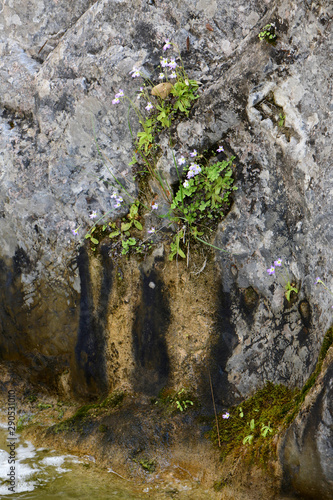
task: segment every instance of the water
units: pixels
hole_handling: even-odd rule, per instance
[[[99,468],[92,457],[78,457],[71,455],[64,455],[52,449],[37,448],[31,443],[20,438],[20,434],[16,434],[15,447],[15,469],[16,481],[14,493],[8,490],[10,486],[8,475],[10,471],[8,440],[8,432],[6,426],[0,423],[0,500],[7,500],[68,500],[72,499],[85,500],[95,499],[100,500],[112,499],[123,500],[132,500],[151,499],[158,500],[174,498],[178,500],[212,500],[215,496],[213,491],[204,489],[190,481],[173,478],[172,481],[151,482],[144,485],[135,485],[134,481],[131,481],[118,477],[114,471]]]
[[[53,450],[42,448],[36,449],[33,444],[20,439],[18,434],[15,443],[15,471],[16,479],[15,492],[9,491],[9,479],[10,465],[7,460],[10,458],[7,438],[8,434],[5,426],[0,423],[0,499],[7,499],[60,500],[77,499],[86,500],[94,498],[101,500],[116,498],[123,500],[147,498],[147,494],[134,491],[133,484],[123,479],[118,478],[114,473],[99,469],[97,465],[92,462],[90,457],[79,458],[72,455],[62,455]],[[127,482],[131,487],[126,487]]]

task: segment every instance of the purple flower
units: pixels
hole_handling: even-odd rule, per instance
[[[117,196],[116,198],[116,202],[118,203],[122,203],[123,202],[123,198],[121,196]]]
[[[118,195],[116,194],[118,193],[114,192],[113,193],[111,196],[112,199],[116,199]]]
[[[144,108],[148,111],[150,111],[154,107],[151,102],[148,102],[147,106]]]
[[[114,105],[119,103],[120,102],[119,97],[115,97],[112,101],[113,106]]]
[[[168,59],[166,58],[161,59],[161,63],[160,61],[161,67],[162,67],[164,68],[168,66]]]
[[[162,71],[159,75],[159,79],[161,79],[161,80],[165,78],[164,72],[163,74]]]
[[[217,152],[223,152],[224,150],[223,146],[219,146],[219,149],[218,147]]]
[[[176,64],[175,58],[171,58],[169,65],[168,63],[169,68],[174,69],[177,67],[177,62]]]
[[[134,66],[132,71],[130,71],[130,73],[132,76],[132,78],[135,78],[141,76],[139,70]]]
[[[95,211],[93,212],[89,215],[90,220],[91,219],[93,219],[97,217],[97,212]]]
[[[165,45],[163,47],[163,51],[165,51],[171,47],[171,45],[169,41],[169,39],[165,39]]]
[[[197,156],[197,152],[194,148],[193,152],[190,153],[191,158],[192,157],[196,157]]]
[[[157,210],[158,208],[158,204],[157,203],[153,201],[151,206],[152,210]]]
[[[117,94],[115,94],[115,98],[123,97],[124,95],[124,93],[122,89],[121,88]]]
[[[121,205],[120,201],[119,203],[118,201],[114,206],[114,208],[119,208]]]
[[[282,261],[283,260],[279,259],[275,261],[274,262],[274,266],[280,267],[282,265]]]
[[[315,281],[315,284],[317,284],[321,283],[321,280],[318,276]]]
[[[75,228],[77,229],[73,229],[71,230],[72,234],[76,236],[77,234],[78,236],[78,229],[80,228]]]
[[[226,414],[225,412],[222,416],[223,419],[229,419],[230,415],[227,411]]]
[[[268,274],[273,275],[275,273],[275,269],[273,266],[269,269],[267,269]]]
[[[149,234],[154,234],[156,231],[154,227],[151,228],[151,229],[147,231]]]
[[[177,75],[175,71],[174,71],[170,74],[170,78],[173,79],[177,78]]]
[[[189,186],[189,181],[187,180],[186,179],[183,183],[184,188],[188,188]]]
[[[186,161],[184,157],[185,156],[181,156],[178,160],[177,163],[178,161],[178,165],[182,165],[186,163]]]
[[[194,163],[190,165],[189,170],[187,174],[187,178],[189,179],[195,176],[201,172],[201,168],[198,164]]]

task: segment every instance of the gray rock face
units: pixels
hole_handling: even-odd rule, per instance
[[[332,432],[333,424],[333,360],[333,351],[331,347],[325,367],[314,387],[308,395],[300,412],[296,419],[288,430],[281,444],[280,453],[280,458],[283,465],[283,471],[284,487],[288,489],[291,487],[306,498],[320,498],[324,500],[332,498],[333,492],[333,436]]]
[[[111,0],[58,2],[32,0],[27,12],[13,2],[4,3],[0,15],[0,187],[1,273],[3,300],[1,310],[1,358],[30,366],[33,380],[39,380],[42,371],[46,382],[61,391],[64,377],[71,379],[73,387],[86,385],[95,394],[123,383],[133,387],[133,374],[152,368],[152,380],[188,381],[196,387],[208,384],[202,373],[209,359],[216,398],[225,405],[250,394],[267,380],[301,387],[313,369],[324,333],[331,322],[331,295],[314,284],[318,275],[332,289],[332,187],[331,165],[332,103],[331,2],[198,0],[177,2]],[[177,44],[189,76],[200,81],[200,97],[187,119],[176,124],[173,134],[174,154],[224,145],[227,156],[235,154],[235,178],[238,189],[234,194],[232,208],[217,230],[215,244],[230,253],[216,252],[214,274],[196,289],[195,276],[181,270],[183,294],[179,294],[160,268],[158,293],[164,297],[163,282],[168,283],[170,316],[160,332],[154,310],[158,303],[145,288],[158,259],[125,276],[132,288],[123,304],[113,288],[117,272],[107,255],[85,261],[84,250],[77,261],[78,241],[71,231],[77,227],[82,239],[91,222],[89,215],[93,210],[115,219],[127,210],[114,208],[110,195],[115,190],[120,193],[117,178],[134,197],[138,192],[129,163],[134,149],[127,119],[136,133],[136,115],[124,105],[111,105],[115,94],[120,88],[134,99],[140,83],[129,75],[134,65],[155,82],[158,78],[158,66],[165,37]],[[289,303],[284,297],[284,279],[269,276],[266,271],[278,257],[283,260],[290,278],[300,291]],[[166,369],[162,377],[155,365],[137,342],[141,335],[148,343],[155,331],[151,346],[162,346]],[[260,28],[274,21],[279,39],[274,46],[258,40]],[[174,183],[167,136],[160,135],[165,158],[158,165]],[[155,326],[146,331],[139,314],[138,296],[152,304],[148,321]],[[198,308],[195,301],[209,291],[212,297]],[[180,314],[176,305],[186,299],[188,309]],[[125,326],[114,319],[128,313]],[[98,152],[95,139],[108,161],[104,162]],[[133,322],[142,326],[135,338]],[[184,335],[189,336],[189,344],[184,345]],[[188,326],[197,319],[194,331]],[[192,285],[198,295],[189,294]]]

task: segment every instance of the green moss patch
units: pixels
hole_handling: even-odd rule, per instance
[[[84,432],[85,428],[90,426],[98,416],[104,415],[108,413],[108,410],[118,408],[122,403],[125,396],[125,392],[115,392],[100,403],[96,404],[90,404],[80,407],[72,417],[50,428],[50,432],[57,434],[61,432],[72,431]]]
[[[267,458],[273,449],[272,444],[273,437],[279,430],[287,415],[294,406],[299,390],[291,390],[282,385],[275,385],[270,382],[268,382],[263,389],[259,390],[256,394],[239,405],[231,408],[227,414],[219,415],[218,419],[219,437],[216,425],[211,432],[211,437],[217,446],[220,442],[222,460],[231,452],[244,454],[250,459],[258,458],[260,462],[265,463]],[[223,418],[223,415],[229,415],[229,418]]]
[[[215,444],[220,446],[222,460],[231,452],[237,456],[242,455],[249,460],[266,466],[269,459],[276,459],[276,449],[274,436],[293,421],[299,410],[307,394],[314,384],[321,371],[323,362],[328,350],[333,343],[333,326],[325,334],[315,370],[301,390],[297,389],[292,390],[282,385],[275,385],[269,381],[264,387],[251,397],[237,406],[230,408],[229,412],[218,416],[218,423],[214,422],[214,428],[209,435]]]

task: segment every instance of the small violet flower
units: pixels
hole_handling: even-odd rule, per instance
[[[111,196],[112,199],[116,199],[118,195],[116,194],[118,193],[114,192],[113,193]]]
[[[158,208],[158,204],[157,203],[153,201],[151,206],[152,210],[157,210]]]
[[[177,67],[177,62],[176,64],[175,58],[171,58],[169,65],[168,63],[169,68],[174,69]]]
[[[320,278],[318,276],[315,281],[315,284],[318,284],[322,282]]]
[[[190,153],[191,158],[192,157],[196,157],[197,156],[197,152],[194,148],[193,152]]]
[[[120,201],[119,203],[118,201],[114,206],[114,208],[119,208],[121,205]]]
[[[119,103],[120,101],[118,97],[116,97],[112,100],[112,104],[114,105]]]
[[[194,163],[190,165],[189,170],[187,174],[187,178],[189,179],[195,176],[201,172],[201,167],[197,164]]]
[[[226,414],[225,412],[222,416],[223,419],[229,419],[230,415],[227,411]]]
[[[224,150],[223,146],[219,146],[219,149],[218,147],[217,152],[223,152]]]
[[[185,156],[181,156],[178,160],[178,165],[182,165],[186,163],[186,161],[184,157]]]
[[[275,269],[273,265],[270,269],[267,269],[267,271],[269,275],[273,275],[275,273]]]
[[[149,234],[154,234],[156,231],[154,227],[153,227],[149,230],[148,231]]]
[[[274,266],[280,267],[282,265],[282,261],[283,260],[279,259],[275,261],[274,262]]]
[[[122,89],[121,88],[117,94],[115,94],[115,98],[119,98],[124,96],[124,93]]]
[[[168,66],[168,59],[166,58],[161,59],[161,63],[160,61],[161,67],[162,67],[164,68]]]
[[[171,45],[169,39],[165,39],[165,45],[163,47],[163,51],[165,51],[171,47]]]
[[[71,230],[72,234],[76,236],[77,234],[78,236],[78,229],[80,228],[75,228],[77,229],[73,229]]]
[[[144,108],[148,111],[150,111],[154,107],[151,102],[148,102],[147,106]]]
[[[189,181],[187,180],[185,180],[183,184],[184,188],[188,188],[189,186]]]
[[[132,78],[135,78],[141,76],[139,70],[134,66],[132,71],[130,71],[130,73],[132,76]]]
[[[161,80],[165,78],[164,72],[163,74],[162,71],[159,75],[159,79],[161,79]]]
[[[177,78],[177,75],[175,71],[174,71],[170,74],[170,78],[173,79]]]
[[[90,219],[93,219],[97,217],[97,212],[95,211],[93,212],[89,215]]]

